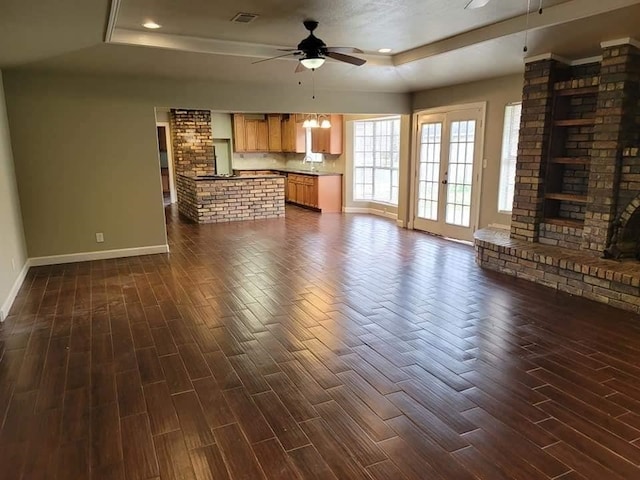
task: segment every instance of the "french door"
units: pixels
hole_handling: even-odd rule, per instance
[[[414,218],[414,228],[461,240],[472,240],[477,216],[477,204],[476,195],[479,191],[479,173],[481,165],[481,154],[482,122],[485,109],[479,107],[469,109],[440,113],[418,115],[417,156],[417,163]]]

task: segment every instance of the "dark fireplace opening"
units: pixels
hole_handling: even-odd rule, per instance
[[[610,244],[604,251],[604,258],[616,259],[633,258],[640,261],[640,208],[636,208],[626,222],[619,220],[613,226],[613,232]]]

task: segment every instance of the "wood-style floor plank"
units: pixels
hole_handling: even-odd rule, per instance
[[[472,248],[398,227],[387,219],[365,215],[328,215],[288,206],[286,219],[200,226],[181,220],[174,206],[166,208],[170,255],[154,255],[31,268],[0,334],[0,480],[309,480],[511,480],[615,480],[640,478],[640,317],[477,268]]]

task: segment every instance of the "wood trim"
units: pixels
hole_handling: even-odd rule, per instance
[[[566,126],[566,127],[571,126],[591,126],[595,124],[595,119],[591,118],[582,118],[578,119],[571,119],[555,120],[554,125],[559,127]]]
[[[105,32],[105,43],[111,43],[112,41],[113,35],[116,28],[121,0],[111,0],[109,16]]]

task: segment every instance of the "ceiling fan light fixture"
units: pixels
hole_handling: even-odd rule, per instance
[[[323,57],[319,57],[304,58],[300,60],[301,64],[306,68],[312,70],[319,68],[324,64],[325,60]]]

